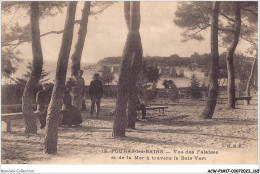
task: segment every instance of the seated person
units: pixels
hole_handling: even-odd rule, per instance
[[[141,110],[142,112],[142,119],[145,119],[146,117],[145,118],[146,114],[145,104],[141,103],[138,97],[137,102],[137,110]]]
[[[78,127],[82,122],[82,119],[80,111],[75,107],[72,104],[72,98],[69,91],[67,89],[64,93],[63,99],[63,103],[61,111],[63,115],[62,124],[63,125],[74,126]]]
[[[82,102],[81,110],[86,110],[86,106],[85,99],[83,99]]]
[[[51,91],[49,89],[49,84],[43,84],[42,87],[43,89],[39,91],[36,95],[36,100],[37,108],[36,112],[38,113],[39,120],[41,125],[40,128],[43,129],[45,127],[46,123],[46,119],[48,106],[50,102],[51,98]]]

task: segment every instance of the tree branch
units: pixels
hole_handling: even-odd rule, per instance
[[[218,27],[219,31],[228,32],[234,33],[235,31],[231,29],[228,29],[219,27],[219,29]]]
[[[255,47],[257,47],[255,42],[254,42],[252,38],[248,37],[250,38],[247,38],[242,35],[240,35],[240,37],[251,44]]]
[[[220,15],[233,22],[235,22],[235,20],[229,17],[223,13],[221,11]]]
[[[22,44],[26,42],[30,42],[32,40],[30,39],[26,40],[21,40],[16,43],[4,44],[1,45],[2,49],[4,47],[10,46],[14,46],[10,49],[11,51],[15,49]],[[51,31],[40,35],[40,37],[41,37],[51,34],[62,34],[64,30],[61,30],[57,31]],[[80,24],[81,20],[75,20],[74,24]]]
[[[45,33],[39,36],[41,37],[51,34],[60,34],[64,32],[64,30],[59,30],[61,31],[52,31]]]
[[[181,35],[185,37],[186,38],[181,41],[184,42],[185,42],[189,40],[190,39],[201,40],[205,39],[200,35],[197,34],[204,30],[207,28],[203,28],[205,29],[201,29],[197,31],[194,33],[189,34],[189,33],[187,32],[191,30],[187,30]]]
[[[9,22],[9,26],[10,25],[14,17],[18,11],[20,7],[20,4],[18,4],[18,6],[13,15]]]
[[[31,40],[32,39],[27,39],[19,40],[19,38],[16,40],[5,43],[2,43],[1,46],[2,48],[7,47],[12,47],[11,50],[14,50],[15,49],[22,44],[26,42],[30,42]],[[109,2],[104,5],[103,6],[101,9],[96,12],[92,12],[91,15],[95,15],[100,13],[102,12],[109,7],[115,3],[118,3],[116,2]],[[45,33],[40,36],[41,37],[51,34],[62,34],[63,32],[63,30],[59,30],[61,31],[52,31]],[[75,20],[75,23],[73,24],[80,24],[81,20]],[[16,14],[16,12],[20,14],[18,10],[18,8],[15,12]],[[16,42],[16,43],[13,42],[17,41]]]
[[[202,31],[206,29],[207,28],[200,28],[200,30],[192,34],[193,35],[195,36],[196,35]]]
[[[258,13],[252,11],[252,10],[244,8],[241,9],[248,12],[249,12],[254,15],[258,16]]]
[[[208,25],[204,26],[197,25],[197,26],[200,30],[204,30],[208,28],[209,26]]]
[[[91,12],[90,15],[94,15],[102,13],[103,11],[115,3],[116,2],[110,2],[107,4],[101,9],[96,12]]]

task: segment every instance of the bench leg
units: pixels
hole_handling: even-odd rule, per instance
[[[146,119],[146,111],[148,110],[145,109],[140,110],[142,111],[142,119]]]
[[[9,121],[2,121],[2,130],[5,132],[10,133],[11,131],[11,120],[7,120]]]
[[[244,105],[246,106],[250,104],[250,100],[244,100]]]

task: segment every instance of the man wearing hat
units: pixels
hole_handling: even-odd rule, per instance
[[[97,73],[95,73],[93,77],[93,81],[91,81],[89,89],[89,94],[91,98],[91,117],[93,117],[93,114],[95,105],[96,103],[97,110],[96,114],[97,118],[98,118],[100,110],[100,106],[101,98],[103,94],[103,89],[102,82],[100,80],[100,75]]]

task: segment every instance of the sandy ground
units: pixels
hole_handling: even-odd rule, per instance
[[[152,163],[157,164],[161,163],[176,164],[204,164],[208,163],[215,164],[231,163],[234,164],[249,163],[253,164],[257,163],[258,151],[257,152],[258,136],[258,123],[257,96],[254,97],[249,106],[245,106],[240,103],[235,110],[226,110],[226,102],[218,103],[213,119],[209,120],[202,120],[199,116],[203,109],[205,104],[203,100],[199,101],[184,99],[177,102],[173,102],[169,100],[158,99],[152,104],[163,104],[169,107],[164,113],[156,111],[147,111],[147,119],[142,120],[140,111],[135,131],[127,129],[125,138],[112,138],[112,134],[113,116],[108,115],[109,111],[115,107],[115,99],[102,99],[102,111],[100,119],[90,118],[89,110],[82,112],[83,122],[82,127],[76,128],[59,127],[58,149],[58,153],[54,155],[46,155],[43,151],[43,143],[45,130],[38,130],[38,134],[28,136],[24,135],[24,125],[23,120],[17,120],[12,122],[12,133],[2,133],[1,148],[2,151],[1,156],[3,164],[85,164],[139,163],[144,164]],[[91,101],[87,101],[88,107]]]

